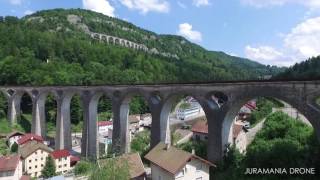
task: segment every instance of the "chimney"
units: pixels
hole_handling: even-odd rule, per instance
[[[192,150],[191,154],[194,155],[195,155],[195,149],[192,149]]]
[[[170,143],[166,143],[165,146],[166,144],[165,150],[169,150],[170,146]]]

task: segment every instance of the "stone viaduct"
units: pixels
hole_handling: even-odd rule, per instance
[[[189,95],[194,97],[201,105],[205,112],[208,123],[209,132],[208,143],[208,160],[217,163],[221,160],[225,152],[232,123],[242,105],[251,99],[258,97],[273,97],[285,101],[301,112],[310,122],[314,128],[317,136],[320,142],[320,107],[316,102],[316,98],[320,96],[320,80],[314,81],[255,81],[212,83],[184,84],[135,85],[117,85],[95,86],[45,86],[41,87],[3,86],[0,89],[6,96],[8,101],[8,118],[13,124],[20,112],[20,106],[21,98],[24,93],[28,93],[32,99],[33,105],[33,111],[32,132],[44,136],[46,135],[45,124],[45,102],[46,98],[49,94],[53,94],[57,102],[56,145],[56,149],[71,149],[70,110],[70,106],[71,98],[76,94],[80,95],[83,105],[84,121],[82,141],[82,156],[89,158],[95,158],[98,156],[97,131],[97,109],[99,98],[105,95],[110,98],[112,102],[113,120],[114,131],[113,132],[113,150],[119,153],[125,153],[129,151],[128,118],[130,99],[136,95],[140,95],[144,97],[150,108],[152,117],[151,138],[151,146],[155,146],[158,142],[162,141],[169,142],[170,138],[168,118],[175,98],[182,95]]]
[[[118,37],[112,36],[107,35],[98,33],[91,33],[91,37],[98,40],[103,41],[109,44],[119,45],[125,47],[133,49],[141,50],[146,51],[148,51],[148,49],[145,45],[141,44],[138,44],[134,42],[124,39]]]

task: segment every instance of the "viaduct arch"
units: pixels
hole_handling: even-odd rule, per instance
[[[87,158],[97,158],[98,154],[97,133],[97,108],[100,97],[104,95],[112,101],[113,123],[114,128],[112,146],[114,152],[125,153],[129,151],[128,130],[128,123],[129,101],[133,95],[141,95],[146,101],[150,109],[152,117],[151,136],[151,147],[155,146],[159,141],[171,141],[168,137],[168,117],[172,104],[172,97],[179,95],[189,95],[195,98],[203,108],[208,122],[208,160],[215,163],[221,161],[224,154],[224,150],[227,143],[231,125],[234,118],[242,105],[249,100],[258,97],[273,97],[288,102],[305,116],[310,122],[314,128],[318,139],[320,142],[320,106],[316,104],[316,98],[320,96],[320,80],[313,81],[255,81],[233,82],[209,83],[185,84],[134,85],[79,86],[1,86],[0,91],[4,92],[8,102],[8,119],[11,123],[15,123],[16,119],[19,115],[20,111],[20,102],[23,93],[28,93],[32,99],[33,104],[32,121],[32,132],[42,136],[45,135],[45,115],[44,111],[45,101],[49,93],[53,94],[57,102],[56,145],[56,149],[71,149],[71,138],[70,105],[72,97],[76,94],[80,95],[83,105],[83,111],[84,123],[82,135],[82,155]]]

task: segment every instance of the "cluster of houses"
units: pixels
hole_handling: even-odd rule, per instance
[[[31,134],[29,133],[25,134],[20,132],[13,132],[7,136],[8,147],[17,146],[18,148],[17,153],[12,154],[7,156],[0,157],[0,180],[23,180],[40,177],[42,171],[45,166],[46,162],[48,156],[51,156],[54,161],[56,169],[56,174],[64,174],[70,172],[75,164],[80,160],[77,156],[72,156],[68,150],[54,150],[48,147],[46,143],[42,137],[35,134]]]
[[[17,153],[10,155],[0,157],[0,180],[7,180],[12,179],[23,180],[40,177],[48,156],[51,156],[55,164],[57,174],[65,174],[71,171],[74,166],[80,159],[70,154],[69,150],[54,150],[48,147],[48,143],[40,136],[31,133],[26,134],[18,132],[14,132],[6,136],[8,147],[17,146],[18,148]],[[150,161],[151,175],[151,179],[161,180],[174,179],[185,180],[189,179],[204,180],[209,179],[209,168],[215,165],[197,156],[193,153],[186,152],[168,144],[159,143],[144,156],[145,160]],[[257,109],[255,101],[250,101],[242,107],[232,126],[232,132],[228,140],[237,147],[241,153],[245,153],[247,144],[246,137],[248,126],[247,120],[253,110]],[[208,141],[208,125],[205,119],[199,120],[189,128],[179,128],[176,132],[182,133],[181,140],[177,143],[182,143],[190,140],[197,141]],[[118,161],[127,161],[129,168],[130,178],[136,180],[145,180],[148,176],[140,156],[137,152],[131,154],[125,154],[116,158]],[[129,115],[129,127],[130,135],[133,136],[137,133],[146,129],[150,129],[152,119],[150,114],[142,115]],[[108,121],[101,121],[97,122],[98,128],[99,143],[105,145],[102,153],[107,153],[107,145],[112,143],[113,122],[110,120]],[[185,101],[192,104],[189,109],[196,108],[201,108],[194,99],[186,99]],[[188,117],[185,113],[184,118]]]

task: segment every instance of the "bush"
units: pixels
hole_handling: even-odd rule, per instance
[[[13,143],[11,147],[11,152],[14,153],[18,152],[18,144],[17,143]]]
[[[77,163],[74,170],[75,175],[86,175],[90,173],[93,168],[94,165],[92,163],[85,161],[81,161]]]
[[[134,152],[138,152],[142,158],[146,154],[150,147],[150,131],[148,130],[144,130],[144,131],[137,133],[133,139],[132,138],[131,146],[131,150]]]
[[[89,180],[126,180],[130,179],[129,168],[128,163],[123,161],[117,161],[114,159],[108,159],[106,163],[100,168],[96,168],[91,175],[90,174]]]

